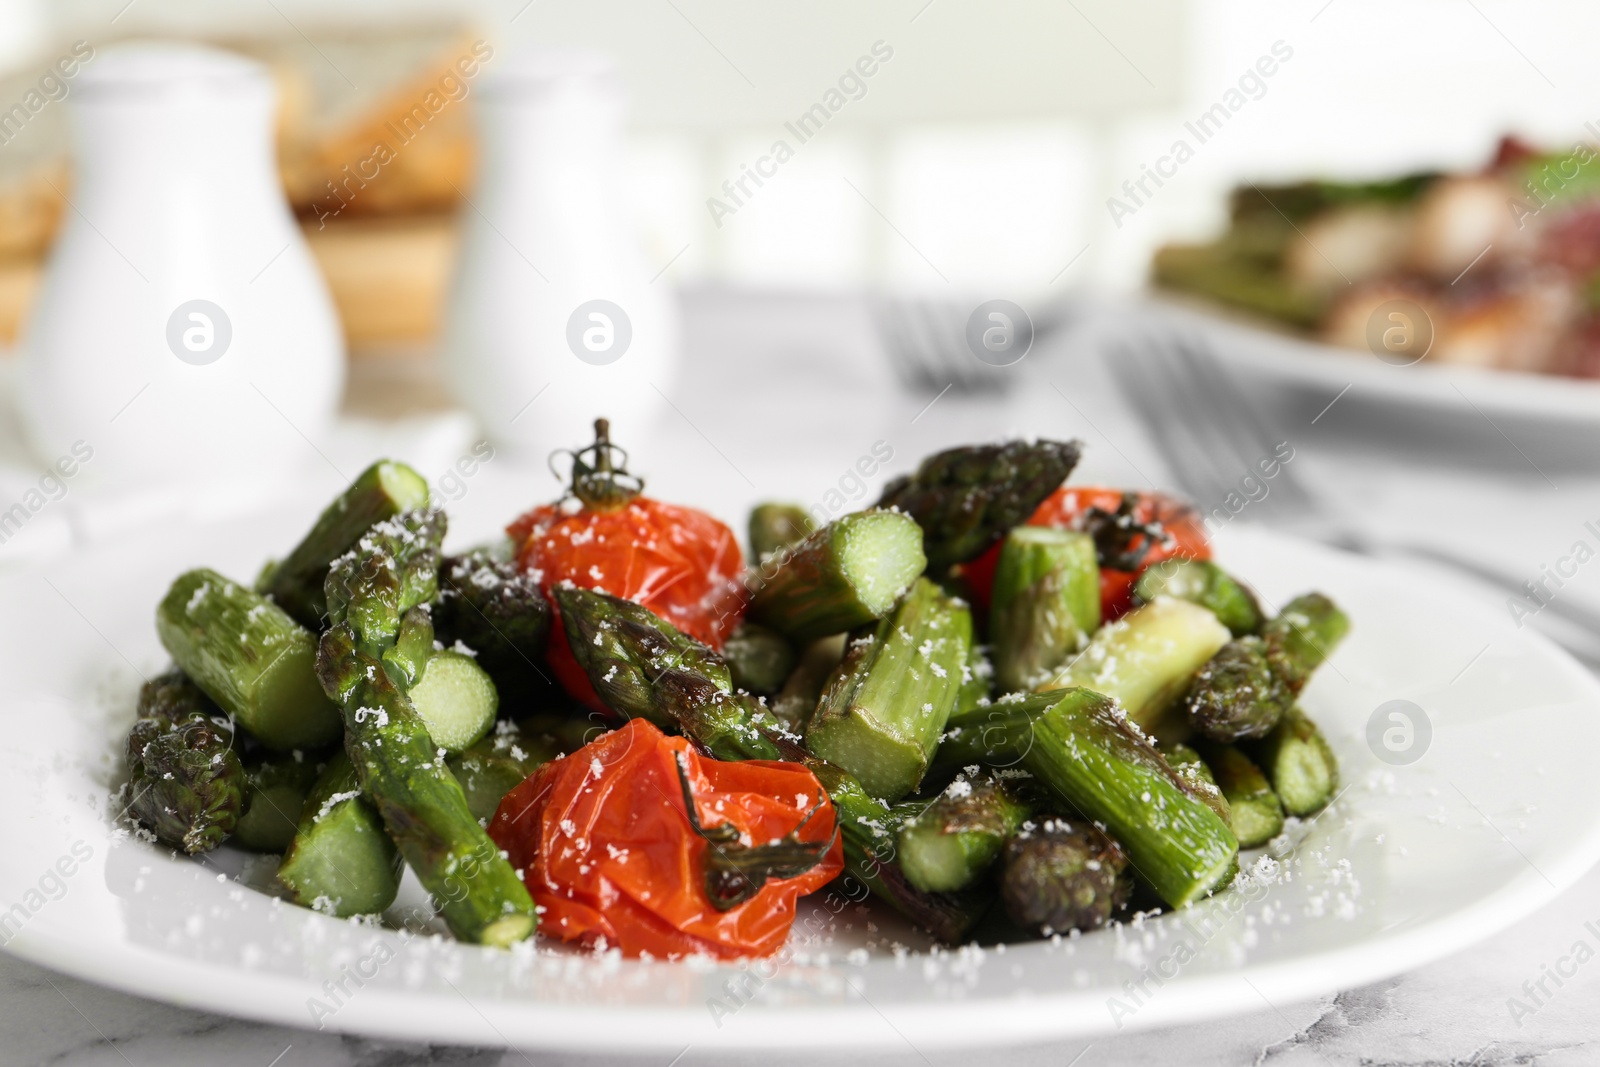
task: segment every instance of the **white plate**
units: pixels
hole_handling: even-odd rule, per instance
[[[1384,363],[1369,352],[1322,344],[1264,327],[1240,315],[1157,294],[1111,313],[1111,335],[1121,340],[1129,334],[1127,322],[1154,323],[1207,338],[1215,355],[1256,380],[1313,391],[1330,401],[1348,388],[1352,399],[1377,400],[1460,415],[1469,405],[1490,418],[1545,422],[1555,420],[1573,430],[1600,429],[1600,381],[1444,364],[1427,359],[1407,367]]]
[[[1356,986],[1455,951],[1508,925],[1571,885],[1600,855],[1600,791],[1594,790],[1593,754],[1600,749],[1600,685],[1549,643],[1395,570],[1255,532],[1224,530],[1222,557],[1273,601],[1313,586],[1330,592],[1351,612],[1356,629],[1303,698],[1342,758],[1348,787],[1334,809],[1298,828],[1276,873],[1179,914],[1064,941],[934,954],[888,951],[882,941],[915,941],[890,915],[844,906],[828,931],[784,964],[743,967],[637,962],[572,955],[547,947],[509,954],[337,921],[282,903],[232,880],[238,857],[206,866],[112,832],[107,806],[138,677],[164,665],[152,628],[153,606],[172,575],[195,564],[249,575],[264,551],[299,531],[275,520],[148,539],[0,583],[0,678],[7,742],[0,757],[0,905],[9,951],[53,968],[149,997],[250,1018],[400,1039],[564,1049],[678,1051],[719,1047],[937,1047],[1031,1041],[1222,1016]],[[1414,765],[1389,767],[1367,748],[1366,723],[1381,702],[1413,700],[1432,721],[1432,742]],[[801,918],[828,919],[830,905],[815,897],[802,903]]]

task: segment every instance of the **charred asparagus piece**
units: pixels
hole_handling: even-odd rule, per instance
[[[1165,756],[1170,766],[1185,782],[1192,793],[1198,797],[1232,828],[1230,803],[1218,784],[1211,769],[1196,750],[1184,744],[1173,744],[1166,747]]]
[[[408,510],[427,506],[429,493],[426,480],[408,465],[384,459],[364,470],[352,484],[324,510],[308,533],[288,555],[265,570],[257,583],[256,591],[269,597],[297,622],[314,632],[320,630],[326,608],[324,584],[331,561],[347,552],[372,525]]]
[[[944,742],[956,757],[1022,767],[1059,800],[1104,828],[1124,848],[1135,871],[1171,906],[1182,907],[1223,885],[1233,865],[1238,843],[1225,821],[1203,802],[1110,698],[1081,687],[998,701],[982,714],[961,720],[960,733]]]
[[[728,666],[718,654],[637,603],[597,591],[557,586],[553,594],[571,650],[603,703],[626,718],[641,717],[690,737],[704,752],[718,759],[794,759],[804,754],[798,735],[790,734],[765,706],[747,694],[734,693]]]
[[[1127,859],[1115,841],[1091,825],[1050,818],[1034,829],[1025,829],[1006,846],[1000,891],[1011,921],[1042,936],[1098,928],[1126,903],[1132,889]]]
[[[548,690],[551,684],[544,668],[544,649],[551,622],[551,608],[537,582],[510,560],[498,559],[490,550],[478,549],[460,556],[446,558],[441,565],[439,597],[432,610],[436,638],[449,648],[461,644],[477,653],[478,664],[488,672],[503,700],[521,699]]]
[[[340,730],[338,709],[322,694],[315,671],[315,637],[275,604],[211,570],[199,569],[185,573],[175,581],[157,609],[157,635],[179,668],[240,726],[271,749],[315,749],[335,741]]]
[[[1100,625],[1099,569],[1095,544],[1087,534],[1048,527],[1018,526],[1004,537],[992,587],[989,638],[992,643],[996,684],[1002,692],[1029,690],[1047,681],[1071,657],[1080,651]]]
[[[1258,633],[1265,619],[1255,595],[1216,564],[1201,560],[1171,559],[1152,565],[1141,573],[1134,586],[1135,600],[1146,605],[1162,595],[1189,601],[1211,610],[1235,637]]]
[[[1026,820],[1033,814],[1035,805],[1020,789],[1004,780],[988,776],[972,781],[961,775],[931,803],[907,802],[917,812],[899,828],[898,855],[901,867],[913,886],[927,892],[951,892],[968,888],[985,875]]]
[[[951,565],[975,558],[1016,525],[1023,524],[1073,470],[1081,453],[1081,443],[1042,440],[1035,442],[1012,441],[1004,444],[963,447],[941,452],[925,459],[914,474],[893,480],[885,488],[877,506],[883,508],[895,507],[913,517],[922,528],[929,571],[939,574]]]
[[[1316,726],[1299,708],[1290,709],[1275,729],[1261,741],[1246,746],[1245,750],[1266,773],[1284,809],[1290,816],[1305,817],[1320,811],[1332,800],[1338,784],[1337,760],[1326,740]]]
[[[148,681],[141,689],[136,720],[127,740],[129,812],[163,842],[194,854],[214,849],[235,830],[246,800],[247,778],[233,747],[234,739],[226,718],[195,684],[177,670]]]
[[[1260,638],[1248,636],[1229,642],[1198,673],[1183,701],[1189,724],[1204,737],[1223,743],[1263,737],[1274,728],[1316,669],[1349,630],[1348,618],[1327,597],[1313,593],[1295,599],[1275,618],[1264,624]]]
[[[762,503],[753,508],[749,518],[748,529],[752,558],[758,563],[802,540],[814,531],[814,524],[809,514],[802,508],[796,505],[776,503]]]
[[[1282,831],[1284,816],[1282,805],[1263,772],[1235,746],[1199,742],[1198,751],[1212,771],[1216,781],[1230,805],[1230,824],[1243,849],[1255,848],[1265,844]]]
[[[492,818],[505,794],[520,784],[541,765],[564,754],[555,739],[537,734],[525,735],[510,722],[500,721],[494,734],[481,740],[462,752],[449,757],[447,763],[463,790],[473,815],[482,821]]]
[[[1294,701],[1294,694],[1284,679],[1286,670],[1274,667],[1274,661],[1282,658],[1276,647],[1253,635],[1229,641],[1198,671],[1183,703],[1188,722],[1200,736],[1223,744],[1265,736],[1273,729]]]
[[[1263,625],[1262,638],[1278,647],[1283,657],[1279,665],[1284,671],[1284,680],[1296,695],[1302,690],[1312,674],[1325,660],[1349,632],[1349,618],[1329,598],[1319,593],[1310,593],[1295,598],[1286,604],[1277,616]]]
[[[896,800],[915,789],[925,773],[958,696],[973,641],[969,609],[926,579],[918,579],[893,613],[852,638],[806,729],[806,745],[814,754],[852,773],[870,794],[888,801]]]
[[[361,793],[355,768],[346,754],[336,752],[308,795],[295,834],[276,875],[298,904],[339,918],[380,913],[392,904],[398,891],[402,860],[377,811]]]
[[[952,715],[969,712],[990,702],[994,694],[995,671],[985,646],[974,643],[962,674],[962,681]]]
[[[1126,712],[1129,719],[1147,732],[1162,732],[1164,714],[1186,692],[1194,675],[1230,638],[1227,630],[1210,611],[1185,601],[1163,598],[1135,610],[1098,630],[1083,653],[1040,689],[1081,686],[1113,698]]]
[[[849,630],[884,617],[925,567],[921,529],[907,516],[889,511],[871,510],[844,516],[792,546],[761,570],[752,583],[750,617],[798,643]]]
[[[293,841],[304,804],[319,775],[323,762],[300,753],[275,755],[246,766],[248,784],[247,805],[235,828],[231,843],[257,852],[282,854]]]
[[[440,541],[445,533],[442,512],[408,512],[373,527],[351,552],[335,561],[328,573],[326,595],[332,628],[322,636],[317,669],[327,694],[343,707],[347,751],[364,796],[374,805],[405,860],[434,899],[454,935],[463,940],[503,947],[532,935],[535,924],[533,904],[527,890],[474,817],[464,795],[405,692],[419,678],[432,651],[432,628],[423,606],[436,596]]]
[[[843,657],[847,635],[838,634],[812,642],[801,654],[798,662],[773,700],[771,706],[774,717],[789,731],[798,735],[802,734],[817,706],[828,679]]]
[[[869,891],[943,943],[959,944],[992,904],[994,895],[985,888],[975,887],[953,892],[929,892],[915,887],[896,859],[899,823],[896,812],[866,792],[852,776],[827,762],[813,761],[809,764],[832,800],[838,816],[845,861],[845,884],[853,877]]]
[[[744,622],[737,627],[724,643],[722,654],[728,663],[734,687],[757,695],[774,696],[782,688],[796,665],[795,651],[786,639],[774,631],[754,623]]]

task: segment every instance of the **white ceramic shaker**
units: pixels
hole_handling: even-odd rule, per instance
[[[481,175],[463,210],[464,232],[443,354],[450,386],[495,441],[529,457],[544,457],[555,449],[579,447],[593,440],[593,419],[608,416],[616,433],[637,441],[643,422],[662,408],[677,367],[677,313],[665,284],[652,285],[635,240],[624,184],[624,92],[608,58],[588,52],[546,49],[523,53],[487,74],[475,102],[481,134]]]
[[[126,486],[204,480],[225,471],[248,480],[318,459],[309,444],[327,429],[343,389],[343,336],[327,289],[285,201],[276,167],[274,133],[275,88],[266,67],[234,54],[198,46],[149,42],[106,48],[82,69],[70,96],[75,171],[61,230],[21,343],[20,414],[39,459],[50,463],[81,440],[94,450],[84,479]]]

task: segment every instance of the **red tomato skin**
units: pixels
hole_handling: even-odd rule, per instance
[[[1135,515],[1142,523],[1160,519],[1174,541],[1168,546],[1155,546],[1145,557],[1144,568],[1173,557],[1209,560],[1212,552],[1201,515],[1189,505],[1167,494],[1139,491]],[[1093,507],[1114,512],[1120,505],[1124,490],[1102,487],[1062,487],[1040,504],[1026,525],[1079,528],[1084,515]],[[1101,569],[1102,620],[1109,623],[1133,607],[1133,587],[1140,572]],[[986,617],[989,608],[990,594],[1001,545],[997,543],[976,559],[962,567],[975,608]]]
[[[723,958],[771,955],[782,947],[794,919],[796,898],[820,888],[839,874],[843,865],[842,845],[837,839],[817,867],[795,879],[769,880],[752,899],[720,913],[704,895],[705,854],[710,846],[692,830],[685,816],[676,760],[685,759],[701,825],[708,827],[729,821],[743,832],[745,843],[765,844],[792,831],[820,797],[821,808],[800,833],[803,841],[825,841],[834,835],[835,812],[812,772],[798,764],[761,761],[725,762],[701,756],[685,738],[667,736],[647,721],[636,719],[571,755],[545,764],[503,799],[489,826],[490,837],[506,852],[540,908],[540,931],[550,937],[618,948],[626,955],[665,958],[698,953]]]
[[[563,582],[603,591],[638,602],[682,631],[718,650],[744,613],[745,599],[740,579],[744,563],[735,535],[725,524],[702,512],[641,496],[618,510],[600,512],[573,505],[543,505],[516,519],[506,530],[517,548],[518,563],[547,591]],[[547,644],[547,660],[558,681],[568,693],[595,710],[605,710],[571,651],[557,610]]]

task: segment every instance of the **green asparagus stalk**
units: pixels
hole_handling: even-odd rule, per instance
[[[789,732],[802,735],[819,702],[827,681],[844,656],[846,635],[838,634],[816,640],[808,645],[771,704],[772,714]]]
[[[532,935],[536,921],[530,894],[471,813],[467,800],[405,692],[421,675],[432,649],[432,627],[423,608],[436,594],[444,520],[442,512],[408,512],[372,527],[354,550],[330,566],[326,591],[331,627],[322,637],[317,669],[325,691],[343,707],[347,752],[354,766],[362,793],[376,808],[396,845],[459,939],[503,948]]]
[[[808,762],[832,800],[838,817],[845,862],[845,883],[854,878],[872,894],[945,944],[959,944],[993,903],[993,893],[978,885],[955,892],[927,892],[912,883],[896,859],[899,825],[896,812],[866,792],[850,774],[823,761]]]
[[[248,782],[247,805],[235,828],[231,843],[256,852],[282,854],[293,841],[301,812],[324,763],[299,753],[275,755],[246,766]]]
[[[1196,672],[1229,640],[1229,632],[1210,611],[1185,601],[1163,598],[1135,610],[1098,630],[1083,653],[1038,689],[1042,691],[1080,686],[1113,698],[1125,711],[1129,719],[1146,732],[1161,732],[1165,713],[1187,690]]]
[[[235,830],[246,802],[246,776],[233,747],[233,734],[220,710],[181,672],[173,671],[147,682],[140,691],[136,720],[127,740],[129,812],[163,842],[194,854],[215,849]]]
[[[1282,832],[1284,817],[1282,805],[1263,772],[1235,746],[1201,742],[1198,751],[1214,774],[1216,782],[1230,804],[1230,824],[1243,849],[1255,848],[1265,844]]]
[[[1229,642],[1198,672],[1183,702],[1189,724],[1204,737],[1222,743],[1265,737],[1278,723],[1315,670],[1349,630],[1349,620],[1328,598],[1313,592],[1288,603],[1281,614],[1263,625],[1260,637],[1245,636]]]
[[[1100,625],[1099,569],[1095,544],[1087,534],[1048,527],[1018,526],[1004,537],[992,588],[989,628],[997,686],[1004,692],[1030,690],[1048,680],[1072,656],[1079,652]]]
[[[974,643],[962,674],[962,682],[952,714],[964,713],[988,704],[994,695],[995,671],[985,646]]]
[[[506,793],[520,784],[541,765],[564,754],[563,747],[553,738],[537,734],[525,735],[509,722],[503,721],[497,725],[495,734],[448,758],[447,763],[462,788],[473,815],[481,821],[491,819]]]
[[[1025,828],[1006,847],[1001,880],[1001,897],[1013,923],[1044,936],[1078,930],[1092,930],[1105,924],[1126,902],[1132,890],[1127,858],[1117,843],[1094,826],[1050,818],[1031,830]]]
[[[1265,772],[1284,809],[1290,816],[1305,817],[1320,811],[1332,800],[1338,785],[1337,760],[1326,740],[1316,726],[1299,708],[1290,709],[1273,732],[1260,741],[1246,746],[1245,750]]]
[[[752,558],[759,562],[802,540],[814,531],[814,524],[809,514],[800,506],[780,503],[761,503],[751,510],[748,527]]]
[[[428,661],[422,677],[409,691],[410,699],[435,745],[452,753],[463,751],[483,738],[495,721],[499,704],[498,693],[489,675],[468,655],[448,649],[436,652]]]
[[[961,775],[929,805],[913,802],[917,813],[900,827],[898,855],[900,864],[912,886],[927,892],[951,892],[968,888],[987,873],[1010,840],[1034,811],[1034,804],[1015,786],[1001,779],[987,776],[971,781]]]
[[[913,517],[924,531],[924,546],[930,573],[939,574],[951,565],[974,559],[1013,527],[1024,523],[1071,472],[1081,455],[1080,442],[1033,441],[950,449],[925,459],[914,474],[895,479],[886,486],[877,506],[883,508],[895,507]]]
[[[398,891],[402,860],[375,807],[362,795],[355,768],[346,754],[339,752],[333,756],[306,799],[292,841],[277,874],[297,904],[340,918],[381,913],[392,904]]]
[[[1149,604],[1162,595],[1188,601],[1211,610],[1235,637],[1258,633],[1265,618],[1255,595],[1220,567],[1207,560],[1169,559],[1150,566],[1141,573],[1134,586],[1136,603]]]
[[[1058,799],[1104,828],[1123,848],[1136,872],[1172,907],[1183,907],[1224,884],[1234,863],[1238,843],[1225,821],[1201,800],[1111,699],[1081,687],[998,701],[981,717],[964,718],[957,736],[948,736],[942,746],[956,759],[1019,765]]]
[[[871,510],[848,515],[811,534],[766,565],[752,582],[750,617],[798,643],[853,629],[884,617],[925,567],[921,529],[907,516],[891,511]]]
[[[209,569],[196,569],[178,577],[157,609],[157,629],[160,640],[180,669],[243,728],[268,747],[281,750],[319,748],[338,739],[340,728],[338,711],[322,693],[315,671],[315,637],[274,603]]]
[[[734,692],[728,667],[717,653],[634,602],[597,591],[562,585],[552,591],[571,650],[603,703],[626,718],[643,717],[664,728],[681,731],[712,757],[723,759],[794,759],[804,754],[799,737],[788,732],[765,705],[748,695]]]
[[[1199,798],[1231,827],[1232,823],[1230,803],[1219,786],[1211,769],[1196,750],[1184,744],[1173,744],[1166,747],[1165,756],[1170,766],[1186,782],[1190,792]]]
[[[893,613],[852,639],[806,730],[806,744],[814,754],[851,772],[872,795],[892,802],[915,789],[922,780],[958,695],[973,643],[970,611],[927,579],[918,579]]]
[[[272,598],[293,619],[313,632],[319,631],[326,611],[324,584],[331,561],[347,552],[372,525],[405,511],[427,506],[429,494],[426,480],[408,465],[385,459],[367,468],[321,515],[299,544],[282,560],[268,567],[257,582],[256,591]]]
[[[943,941],[957,943],[988,907],[986,893],[924,894],[909,883],[893,858],[897,827],[888,806],[870,795],[850,773],[810,756],[757,701],[735,693],[715,654],[702,646],[694,653],[692,640],[636,603],[594,591],[565,587],[553,591],[570,647],[602,699],[615,698],[612,709],[629,717],[649,713],[676,721],[679,729],[709,755],[726,760],[755,759],[800,761],[812,769],[836,806],[848,871],[873,893]],[[635,679],[622,685],[611,685],[608,676]]]
[[[503,700],[526,699],[549,690],[551,684],[544,668],[544,651],[551,620],[551,608],[536,580],[510,560],[498,558],[493,549],[478,549],[460,556],[446,558],[441,565],[439,597],[432,610],[436,638],[449,647],[460,645],[476,652],[479,665],[488,672]]]
[[[1283,679],[1284,670],[1274,669],[1275,647],[1254,636],[1246,636],[1229,642],[1200,669],[1182,703],[1189,725],[1204,738],[1223,744],[1263,736],[1271,732],[1294,701],[1294,694]]]
[[[783,636],[756,623],[742,622],[725,641],[722,653],[728,663],[734,687],[757,695],[774,696],[780,691],[796,666],[795,650]]]
[[[1276,617],[1263,625],[1262,638],[1282,652],[1280,665],[1284,671],[1284,680],[1295,694],[1302,689],[1312,674],[1332,652],[1348,633],[1350,626],[1349,618],[1327,597],[1319,593],[1308,593],[1288,602]]]

